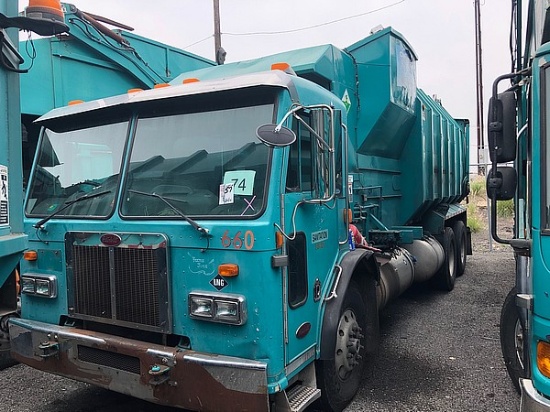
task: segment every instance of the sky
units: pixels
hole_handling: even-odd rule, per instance
[[[227,53],[226,62],[245,60],[289,50],[325,44],[332,44],[342,49],[367,36],[375,26],[392,27],[404,36],[417,54],[417,84],[429,95],[436,95],[453,117],[471,119],[471,163],[477,163],[477,117],[474,0],[371,0],[367,1],[347,0],[220,0],[221,43]],[[72,4],[83,11],[106,17],[133,27],[135,33],[214,60],[214,25],[213,0],[117,0],[72,0]],[[510,72],[509,40],[511,0],[481,0],[482,65],[485,113],[487,108],[493,80],[499,75]],[[288,32],[279,34],[253,34],[266,32]],[[23,5],[27,1],[21,0],[18,4]]]

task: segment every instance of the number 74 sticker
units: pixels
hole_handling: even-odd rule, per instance
[[[224,175],[223,183],[220,187],[220,195],[219,204],[225,204],[234,202],[233,196],[249,196],[253,195],[254,184],[256,171],[252,170],[239,170],[237,171],[227,171]]]

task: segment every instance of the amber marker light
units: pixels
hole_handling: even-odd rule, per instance
[[[159,83],[154,85],[154,89],[165,88],[163,87],[168,87],[171,85],[167,83]]]
[[[271,70],[277,70],[286,71],[290,69],[290,65],[288,63],[284,62],[280,62],[276,63],[273,63],[271,66]]]
[[[276,248],[278,249],[282,248],[283,244],[283,236],[281,232],[276,232],[275,235],[276,244]]]
[[[537,345],[537,366],[541,373],[546,377],[550,378],[550,343],[541,341],[539,341]]]
[[[27,261],[36,261],[38,257],[38,255],[36,251],[32,250],[26,250],[23,255],[23,259]]]
[[[237,264],[233,264],[227,263],[226,264],[222,264],[218,266],[218,274],[224,277],[234,277],[238,276],[239,272],[239,268]]]
[[[85,102],[82,100],[72,100],[68,102],[68,105],[71,106],[81,104]]]
[[[189,84],[193,83],[200,82],[200,80],[196,78],[187,78],[182,81],[182,84]]]
[[[129,89],[127,93],[129,94],[131,93],[135,93],[143,91],[143,89],[139,88],[131,88],[133,89]]]

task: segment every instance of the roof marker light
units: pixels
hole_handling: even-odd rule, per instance
[[[193,83],[200,82],[200,80],[196,78],[187,78],[182,81],[183,84],[188,84]]]
[[[133,89],[129,89],[127,93],[129,94],[132,93],[137,93],[143,91],[143,89],[139,88],[131,88]]]
[[[72,100],[68,102],[68,106],[71,106],[81,104],[85,102],[82,100]]]
[[[163,88],[165,87],[169,87],[171,85],[167,83],[159,83],[154,85],[154,89]]]
[[[297,75],[296,74],[292,68],[289,63],[283,62],[276,62],[278,63],[273,63],[271,66],[271,70],[280,70],[288,74],[295,75]]]

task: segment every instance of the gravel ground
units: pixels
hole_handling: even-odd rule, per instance
[[[414,287],[384,309],[381,315],[381,346],[379,354],[354,401],[345,411],[351,412],[360,411],[435,411],[448,412],[483,411],[516,412],[519,407],[519,398],[507,376],[499,345],[499,320],[500,308],[513,282],[514,259],[509,248],[495,245],[490,252],[486,233],[474,235],[474,255],[469,257],[466,273],[458,279],[454,290],[449,293],[437,292],[424,285]],[[0,410],[8,412],[38,411],[43,412],[127,412],[173,412],[173,409],[160,407],[88,385],[36,371],[24,365],[16,365],[0,372]]]

